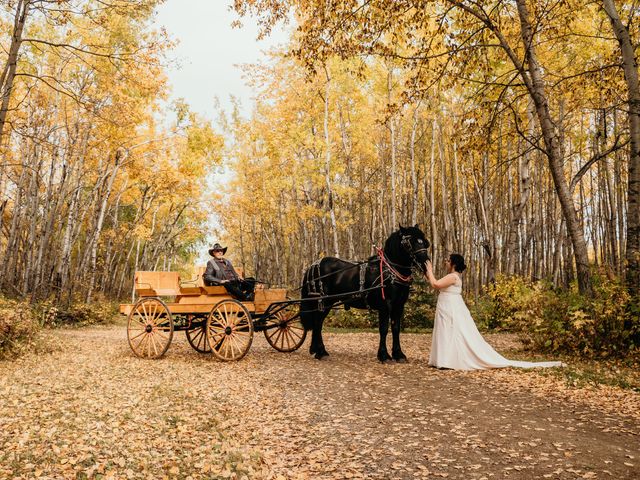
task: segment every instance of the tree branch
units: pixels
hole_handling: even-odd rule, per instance
[[[573,191],[580,180],[587,172],[593,164],[612,153],[624,147],[629,143],[629,139],[626,139],[623,143],[619,143],[620,137],[621,136],[617,135],[614,144],[606,150],[595,155],[584,164],[575,175],[571,181],[570,186],[570,191]]]

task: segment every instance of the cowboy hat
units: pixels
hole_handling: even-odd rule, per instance
[[[215,250],[220,250],[223,252],[223,256],[226,253],[227,249],[227,247],[222,247],[219,243],[215,243],[212,248],[208,251],[211,256],[213,256]]]

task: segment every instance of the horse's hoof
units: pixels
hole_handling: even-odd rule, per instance
[[[408,363],[408,361],[406,357],[402,358],[400,358],[394,359],[396,363]]]
[[[326,351],[324,352],[319,352],[315,354],[315,358],[318,360],[322,360],[324,358],[329,356],[329,355]]]
[[[379,359],[379,362],[382,364],[389,364],[391,363],[391,359]]]
[[[386,354],[378,355],[377,357],[380,363],[384,364],[386,363],[390,363],[392,359],[389,355],[385,353]]]

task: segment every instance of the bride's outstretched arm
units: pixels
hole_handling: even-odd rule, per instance
[[[457,279],[454,274],[449,274],[442,278],[437,281],[433,274],[431,261],[427,261],[427,278],[432,287],[438,289],[442,289],[450,286],[456,283]]]

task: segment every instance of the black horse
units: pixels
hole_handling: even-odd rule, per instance
[[[377,356],[380,362],[386,362],[392,359],[401,362],[407,361],[401,349],[399,337],[404,306],[409,296],[412,267],[416,267],[424,274],[426,270],[426,262],[429,258],[427,251],[429,244],[421,230],[417,226],[405,228],[401,226],[398,231],[393,232],[385,242],[383,253],[370,257],[368,261],[357,264],[332,257],[325,257],[310,267],[305,273],[302,287],[301,320],[306,330],[312,330],[310,353],[318,359],[328,355],[322,339],[322,328],[324,320],[333,306],[344,305],[345,309],[354,308],[378,310],[379,314],[379,324],[380,342]],[[386,345],[386,338],[389,327],[389,320],[391,320],[393,343],[391,356],[389,356]]]

